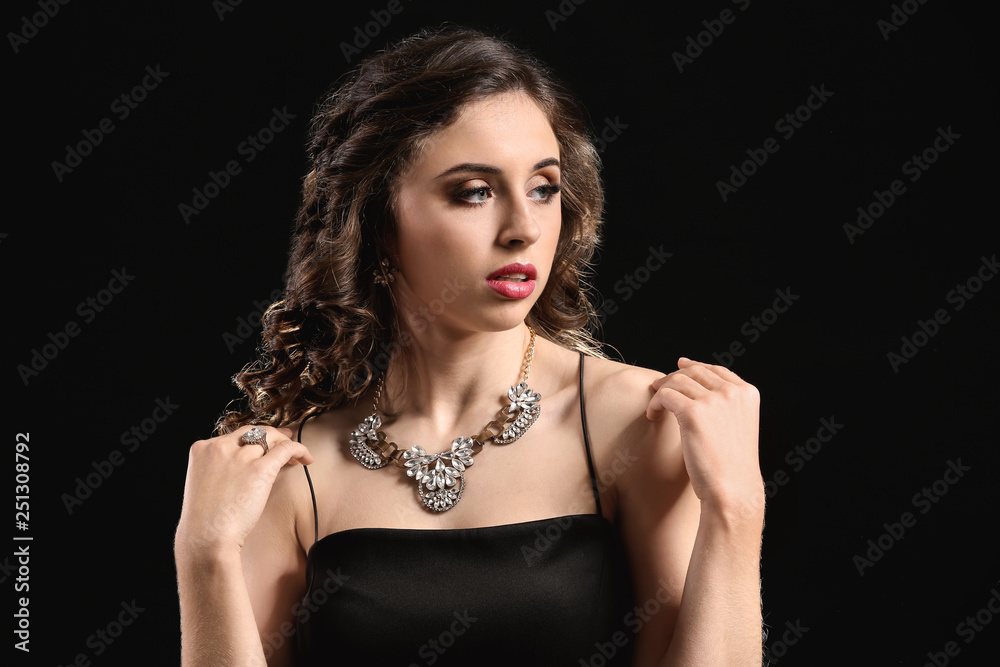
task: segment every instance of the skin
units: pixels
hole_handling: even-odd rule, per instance
[[[194,443],[191,449],[183,510],[175,541],[182,622],[182,665],[261,664],[278,665],[291,665],[291,643],[281,624],[295,622],[293,609],[305,592],[305,558],[315,538],[311,497],[298,463],[308,463],[316,487],[320,536],[356,527],[439,529],[499,525],[595,511],[580,426],[577,354],[538,337],[528,385],[543,395],[543,415],[520,440],[509,446],[490,446],[476,457],[462,501],[446,514],[428,513],[417,503],[412,480],[393,467],[370,472],[348,456],[348,435],[371,410],[370,398],[331,410],[309,421],[303,432],[304,445],[291,439],[298,429],[267,429],[271,452],[237,445],[242,432]],[[476,434],[495,413],[506,387],[518,380],[529,337],[523,321],[548,280],[561,224],[559,197],[550,187],[559,183],[558,144],[543,112],[526,95],[498,94],[465,108],[453,125],[439,132],[401,180],[395,199],[398,235],[390,249],[397,314],[412,340],[391,361],[379,410],[388,436],[405,447],[420,443],[433,452],[444,450],[457,434]],[[632,563],[637,604],[656,598],[661,607],[634,637],[637,665],[748,665],[761,663],[759,561],[764,495],[757,454],[759,396],[756,389],[725,368],[681,358],[671,374],[588,357],[586,374],[587,416],[604,517],[617,524]],[[531,263],[538,269],[537,287],[528,299],[508,299],[487,288],[484,278],[512,261]],[[442,175],[452,167],[469,163],[489,166]]]

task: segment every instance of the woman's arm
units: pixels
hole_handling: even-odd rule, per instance
[[[182,641],[181,666],[186,667],[214,666],[249,667],[265,667],[266,663],[238,553],[186,554],[175,548],[180,602]]]
[[[762,663],[762,629],[759,566],[763,513],[763,492],[760,503],[743,506],[719,507],[702,501],[698,528],[684,587],[677,623],[668,649],[660,664],[664,667],[684,665],[702,665],[748,667]]]
[[[757,443],[759,397],[755,389],[725,369],[683,360],[680,371],[666,376],[638,369],[625,379],[630,389],[618,391],[622,401],[644,394],[648,402],[646,415],[638,415],[623,429],[619,442],[635,462],[616,482],[621,530],[632,562],[636,599],[644,623],[636,639],[636,666],[740,666],[762,664],[762,634],[759,565],[765,494],[758,464]]]
[[[180,599],[183,667],[271,667],[291,665],[295,604],[305,591],[304,559],[295,536],[295,511],[287,488],[293,480],[280,473],[290,459],[307,463],[313,460],[303,445],[288,440],[285,433],[267,428],[271,449],[265,456],[259,446],[240,448],[234,435],[197,442],[191,448],[182,514],[175,536],[175,555]],[[284,473],[294,473],[298,467],[289,467]]]

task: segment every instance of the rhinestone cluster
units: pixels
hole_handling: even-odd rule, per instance
[[[534,422],[540,414],[540,395],[531,391],[527,386],[526,382],[522,382],[516,387],[511,387],[508,393],[508,397],[511,401],[508,409],[511,414],[517,412],[517,418],[493,441],[498,444],[509,444],[518,439]]]
[[[380,379],[375,392],[371,414],[351,433],[350,454],[368,469],[379,469],[392,460],[398,465],[401,457],[408,476],[417,480],[417,496],[429,510],[441,512],[453,508],[461,498],[465,487],[465,470],[472,465],[475,448],[491,440],[496,444],[508,444],[520,438],[537,419],[540,413],[540,395],[526,386],[533,357],[536,333],[529,325],[530,341],[523,365],[523,380],[516,386],[510,387],[507,396],[510,406],[501,409],[496,420],[489,422],[481,434],[473,437],[459,437],[454,440],[448,451],[430,455],[420,444],[401,452],[395,443],[387,442],[385,433],[379,430],[382,423],[377,411],[384,376]]]
[[[378,469],[386,465],[387,461],[383,460],[368,444],[378,442],[378,430],[381,425],[381,418],[377,415],[372,415],[365,418],[364,422],[359,425],[357,430],[351,433],[350,452],[362,465],[369,469]]]

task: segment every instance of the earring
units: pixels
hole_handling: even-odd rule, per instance
[[[394,281],[396,268],[392,266],[388,258],[383,258],[380,263],[380,269],[373,272],[373,279],[376,284],[383,286],[388,286],[388,284]]]
[[[319,374],[317,373],[312,361],[310,360],[299,376],[300,381],[303,386],[313,386],[317,383]]]

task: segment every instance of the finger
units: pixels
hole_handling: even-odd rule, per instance
[[[290,462],[309,464],[313,463],[313,456],[305,446],[291,439],[292,433],[289,429],[261,425],[265,432],[265,442],[267,446],[267,450],[256,454],[256,458],[267,458],[269,464],[278,467],[284,466]],[[248,449],[252,452],[258,445],[243,442],[242,435],[254,427],[250,426],[233,433],[237,436],[237,443],[243,449]]]
[[[678,371],[667,376],[660,381],[655,383],[657,385],[655,390],[657,393],[667,388],[674,390],[691,399],[697,399],[703,397],[712,390],[706,387],[697,380],[684,373]]]
[[[650,421],[655,421],[663,417],[666,412],[672,412],[676,414],[683,411],[694,400],[680,391],[670,386],[663,387],[654,394],[647,405],[646,416]]]
[[[283,439],[271,446],[271,450],[268,454],[268,458],[273,462],[280,467],[285,465],[312,464],[314,460],[310,451],[302,444],[290,439]]]
[[[676,372],[692,378],[700,384],[710,390],[716,390],[728,382],[711,369],[704,365],[695,363]]]
[[[314,459],[310,451],[303,444],[302,446],[305,450],[305,456],[297,455],[293,455],[288,462],[289,465],[293,465],[304,464],[306,465],[314,463]],[[301,444],[298,440],[293,437],[295,435],[291,429],[284,427],[280,427],[276,429],[282,433],[286,434],[293,443]]]
[[[678,361],[679,367],[682,363],[684,367],[690,367],[695,364],[699,364],[700,366],[711,370],[725,380],[735,383],[744,383],[745,381],[739,376],[728,368],[724,366],[695,361],[685,357],[680,357]]]
[[[676,374],[684,374],[693,377],[698,378],[703,385],[711,389],[720,386],[720,380],[722,376],[712,371],[714,366],[694,361],[686,357],[680,357],[678,361],[679,370],[666,375],[654,381],[651,385],[654,390],[658,389],[670,377]]]
[[[286,427],[276,427],[276,430],[280,433],[284,435],[293,442],[299,442],[295,437],[294,431]],[[313,462],[310,454],[309,461],[301,461],[297,456],[293,455],[289,460],[286,465],[299,465],[300,463],[309,464]]]
[[[302,444],[292,439],[292,432],[286,428],[279,428],[267,427],[264,429],[274,433],[275,440],[271,441],[270,436],[268,441],[271,449],[276,449],[275,454],[279,454],[279,458],[282,466],[291,462],[309,464],[313,463],[314,459],[310,451]]]
[[[672,373],[666,374],[654,380],[651,386],[654,390],[658,390],[660,386],[670,378],[673,374],[679,371],[673,371]],[[688,364],[682,364],[682,361],[691,361],[686,357],[680,357],[678,361],[678,368],[681,369]]]
[[[673,377],[679,374],[679,371],[675,371],[664,375],[656,379],[651,383],[650,387],[655,391],[657,390],[670,380]]]

